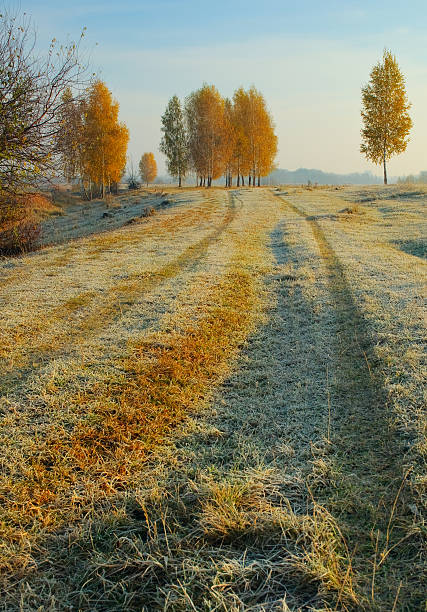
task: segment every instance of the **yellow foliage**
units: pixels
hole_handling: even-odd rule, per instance
[[[103,82],[98,80],[89,88],[87,96],[83,103],[84,129],[84,150],[83,157],[84,175],[97,185],[101,185],[103,196],[105,192],[105,185],[118,182],[123,174],[126,163],[126,156],[129,134],[126,126],[118,121],[119,103],[112,98],[111,93]]]
[[[384,183],[387,184],[386,162],[391,156],[405,151],[408,143],[408,135],[412,125],[412,121],[408,113],[410,107],[406,95],[404,78],[400,70],[396,59],[389,50],[384,50],[383,59],[371,70],[370,81],[362,90],[362,98],[363,108],[361,114],[364,126],[361,132],[362,138],[361,152],[370,160],[377,164],[384,164]]]
[[[157,166],[154,154],[150,152],[151,153],[144,153],[139,163],[140,174],[143,182],[148,184],[153,182],[157,175]]]

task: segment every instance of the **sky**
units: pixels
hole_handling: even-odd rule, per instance
[[[384,48],[389,48],[396,56],[405,78],[414,125],[407,151],[389,161],[389,176],[405,175],[427,169],[427,46],[426,42],[427,4],[424,0],[402,1],[288,0],[156,0],[19,0],[5,5],[10,9],[25,12],[31,16],[38,32],[38,47],[46,48],[53,37],[61,41],[78,39],[82,30],[86,27],[83,47],[93,70],[107,85],[120,105],[120,117],[130,129],[129,153],[136,164],[144,152],[152,151],[158,160],[159,174],[165,171],[165,160],[159,151],[161,118],[169,99],[175,94],[182,99],[204,83],[214,84],[224,96],[231,97],[236,88],[254,86],[262,92],[274,119],[279,140],[277,167],[291,169],[303,167],[341,173],[370,171],[381,176],[381,168],[367,161],[360,153],[361,105],[361,87],[368,82],[371,69],[381,59]]]

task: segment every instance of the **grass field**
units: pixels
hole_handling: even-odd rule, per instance
[[[369,610],[386,612],[426,610],[426,444],[425,388],[426,210],[427,194],[422,187],[356,188],[192,189],[168,193],[169,205],[144,218],[139,214],[145,201],[122,202],[121,221],[92,236],[94,215],[73,210],[51,225],[67,242],[20,257],[0,260],[0,393],[2,468],[0,484],[0,609],[7,611],[285,611]]]

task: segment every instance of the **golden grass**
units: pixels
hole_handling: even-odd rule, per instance
[[[158,284],[173,277],[186,266],[197,261],[214,241],[218,239],[234,218],[235,210],[230,208],[214,231],[192,244],[176,257],[159,268],[144,272],[130,273],[125,280],[116,283],[106,291],[88,291],[72,297],[44,314],[42,319],[36,312],[34,319],[4,330],[0,337],[0,356],[6,360],[6,369],[23,367],[31,361],[42,363],[45,358],[62,347],[71,340],[74,344],[78,339],[94,333],[116,317],[124,314],[141,295],[151,290]],[[113,244],[123,245],[129,242],[136,244],[147,237],[147,229],[150,234],[163,233],[175,233],[211,222],[215,209],[210,202],[208,207],[186,210],[170,216],[165,215],[155,223],[145,227],[143,232],[122,232],[96,238],[94,242],[103,250],[108,248]],[[83,317],[80,312],[76,319],[71,316],[83,307],[90,307]],[[66,327],[57,332],[58,322],[66,321]],[[64,256],[71,257],[72,253],[68,252]],[[15,356],[18,348],[19,355]]]
[[[168,333],[166,348],[159,344],[158,334],[135,345],[132,352],[123,363],[123,378],[116,381],[110,380],[104,385],[98,384],[68,401],[82,418],[71,431],[58,426],[51,427],[44,440],[36,440],[21,479],[16,484],[3,479],[1,501],[6,509],[7,521],[12,528],[4,533],[13,542],[23,539],[22,518],[27,526],[25,538],[30,539],[36,524],[49,529],[58,527],[69,515],[71,507],[76,514],[79,507],[85,507],[92,497],[115,494],[124,487],[131,484],[134,471],[139,470],[153,447],[163,440],[166,433],[203,399],[228,368],[229,360],[252,327],[256,300],[254,276],[240,268],[246,256],[240,251],[224,277],[213,290],[209,298],[211,305],[195,327],[189,326],[185,333],[170,337]],[[198,245],[191,247],[189,252],[164,272],[167,276],[176,273],[185,259],[205,249],[212,240],[212,235]],[[230,221],[234,213],[231,209],[229,215],[214,235],[218,236]],[[147,363],[147,352],[153,364]]]
[[[379,221],[375,214],[341,213],[343,202],[296,189],[293,209],[265,191],[240,190],[231,196],[234,205],[222,218],[206,216],[201,227],[215,219],[215,227],[145,276],[133,270],[109,290],[102,307],[115,309],[115,347],[91,332],[100,322],[87,320],[88,343],[82,345],[82,360],[52,361],[38,385],[29,381],[21,405],[12,397],[4,405],[6,419],[18,430],[22,414],[22,439],[8,445],[8,456],[17,451],[16,464],[3,477],[0,496],[3,504],[1,557],[5,610],[74,609],[106,612],[116,610],[227,610],[231,611],[298,610],[396,610],[420,599],[399,538],[404,532],[410,555],[418,555],[419,524],[413,522],[411,535],[403,524],[408,501],[405,483],[396,493],[388,490],[394,480],[394,463],[381,464],[384,445],[399,450],[384,433],[382,411],[375,405],[377,385],[382,381],[365,323],[367,303],[356,300],[348,280],[348,242],[337,251],[334,232],[352,238],[351,249],[360,249],[359,236],[366,236]],[[157,288],[159,277],[170,281],[197,262],[197,274],[190,276],[153,326],[127,335],[128,321],[114,302],[122,295],[128,300],[144,284]],[[92,298],[83,290],[63,302],[67,317],[78,317]],[[419,354],[413,348],[406,357],[417,369]],[[197,211],[187,211],[183,224],[197,222]],[[151,301],[140,308],[142,327]],[[364,394],[373,401],[364,417]],[[269,246],[272,229],[276,264]],[[173,218],[169,218],[167,232],[174,232]],[[414,565],[420,573],[421,556]],[[363,349],[353,343],[355,334]],[[149,222],[153,234],[161,233]]]

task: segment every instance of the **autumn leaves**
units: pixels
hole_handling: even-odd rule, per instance
[[[140,174],[142,181],[148,185],[149,183],[153,182],[157,175],[157,165],[153,153],[144,153],[141,158],[139,165]]]
[[[274,125],[262,94],[252,87],[246,92],[242,87],[235,92],[232,100],[223,98],[213,85],[205,85],[186,98],[184,108],[176,96],[172,97],[162,118],[162,138],[159,149],[166,155],[169,174],[177,179],[180,186],[190,171],[196,175],[197,185],[211,187],[212,181],[224,175],[226,186],[231,186],[235,176],[237,185],[244,184],[247,175],[249,185],[260,185],[261,177],[269,174],[273,168],[277,149],[277,137],[274,132]],[[85,198],[104,197],[107,191],[114,191],[124,172],[129,134],[125,125],[118,120],[119,106],[104,83],[97,79],[79,100],[74,99],[69,89],[64,93],[61,108],[61,130],[57,140],[64,175],[69,181],[79,179]],[[142,180],[147,183],[152,182],[158,173],[153,153],[147,153],[142,156],[139,166]]]
[[[114,191],[123,174],[126,163],[126,156],[129,134],[127,127],[118,120],[119,103],[113,99],[111,93],[102,81],[96,80],[86,91],[80,99],[74,100],[69,89],[64,93],[61,119],[62,129],[58,138],[58,147],[61,155],[64,175],[69,180],[78,178],[81,183],[82,191],[88,200],[98,196],[104,197],[107,190]]]
[[[232,186],[234,176],[238,186],[244,183],[244,177],[248,176],[249,185],[260,184],[260,178],[269,174],[274,166],[274,161],[277,151],[277,137],[274,132],[274,125],[262,94],[252,87],[246,92],[242,87],[235,92],[232,100],[223,98],[214,85],[205,85],[185,98],[184,109],[176,95],[171,99],[162,118],[162,135],[161,150],[167,156],[168,172],[178,180],[179,186],[190,170],[195,173],[199,186],[211,186],[213,180],[225,175],[226,186]]]
[[[370,81],[362,90],[362,110],[361,114],[363,122],[361,152],[365,154],[366,158],[377,164],[383,164],[384,178],[384,184],[387,184],[387,173],[386,162],[394,155],[405,151],[409,140],[408,136],[413,123],[408,112],[411,106],[407,99],[405,87],[405,79],[399,68],[397,61],[390,51],[384,50],[382,61],[375,65],[370,74]]]

